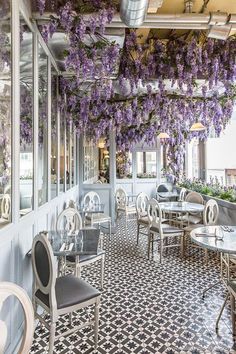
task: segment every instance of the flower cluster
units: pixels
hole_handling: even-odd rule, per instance
[[[193,180],[189,179],[184,179],[180,182],[178,184],[179,187],[183,187],[190,190],[196,191],[196,192],[210,196],[219,198],[225,200],[236,203],[236,187],[235,185],[231,186],[223,186],[216,177],[215,179],[211,179],[211,181],[207,183],[199,179],[195,178]]]
[[[44,30],[44,37],[52,36],[57,27],[64,31],[68,40],[68,48],[65,54],[64,64],[67,71],[72,73],[71,77],[61,79],[60,84],[62,99],[62,109],[66,110],[68,119],[74,122],[78,136],[82,131],[96,140],[102,136],[107,136],[111,130],[115,131],[118,150],[127,151],[135,144],[141,142],[154,143],[158,133],[164,131],[168,133],[170,137],[168,141],[168,166],[175,175],[181,175],[182,171],[185,151],[185,144],[193,138],[206,139],[213,125],[217,136],[225,128],[231,116],[235,95],[233,84],[236,77],[236,42],[235,37],[230,37],[226,42],[202,37],[193,33],[189,40],[183,37],[169,39],[164,41],[157,38],[152,38],[142,44],[136,30],[127,30],[124,47],[121,51],[118,45],[107,40],[104,34],[106,24],[111,21],[114,9],[109,2],[95,0],[90,3],[90,8],[96,12],[92,15],[88,16],[83,15],[83,6],[88,5],[84,2],[68,2],[58,10],[58,18],[53,18]],[[199,119],[207,129],[203,132],[190,132],[190,126]],[[113,78],[115,74],[123,95],[117,95],[114,90]],[[146,93],[142,97],[136,93],[141,82],[146,89]],[[157,82],[158,91],[154,91],[149,82]],[[167,88],[167,82],[171,84],[171,95]],[[218,86],[222,87],[223,94],[219,95]],[[127,92],[127,84],[130,88]]]

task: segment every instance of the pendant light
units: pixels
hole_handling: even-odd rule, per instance
[[[162,133],[159,133],[157,137],[160,139],[166,139],[170,138],[169,134],[165,132],[160,132]]]
[[[202,131],[206,129],[206,127],[200,122],[195,122],[197,123],[193,123],[193,124],[190,128],[190,130],[191,132]]]

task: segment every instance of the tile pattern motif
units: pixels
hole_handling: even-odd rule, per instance
[[[105,283],[100,312],[99,343],[97,352],[93,348],[93,334],[91,328],[86,328],[65,338],[58,339],[55,344],[55,354],[86,354],[90,353],[107,354],[152,354],[166,353],[170,354],[181,353],[201,354],[215,353],[219,354],[236,353],[232,339],[229,306],[225,310],[221,321],[218,336],[215,332],[215,321],[224,299],[225,293],[223,286],[219,285],[210,291],[203,301],[201,297],[202,290],[215,282],[219,276],[219,256],[211,254],[208,264],[204,263],[203,252],[193,248],[187,258],[181,259],[177,249],[169,249],[161,266],[158,261],[158,254],[156,248],[153,259],[148,260],[146,255],[147,247],[145,236],[141,236],[139,245],[136,244],[136,222],[131,222],[126,235],[123,220],[120,220],[117,231],[110,242],[107,237],[104,245],[106,252]],[[38,326],[35,333],[35,337],[32,347],[31,354],[40,354],[47,353],[48,331],[45,327]],[[98,287],[99,274],[95,266],[85,269],[82,275],[91,283]],[[58,332],[63,332],[64,328],[69,322],[68,316],[63,316],[58,323]],[[74,315],[74,323],[85,320],[90,313],[81,312]]]

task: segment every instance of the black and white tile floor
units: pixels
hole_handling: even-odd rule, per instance
[[[151,261],[146,258],[146,243],[145,236],[141,237],[140,244],[136,246],[136,230],[135,223],[131,224],[126,236],[124,226],[121,221],[116,233],[111,241],[105,240],[106,257],[105,284],[100,311],[99,343],[97,352],[93,350],[93,341],[92,330],[88,328],[59,340],[55,344],[55,354],[85,354],[89,353],[108,354],[129,354],[190,353],[194,354],[211,353],[223,354],[228,353],[236,353],[232,339],[229,307],[225,310],[221,321],[218,336],[215,332],[215,321],[224,300],[225,293],[224,288],[220,285],[209,291],[204,302],[201,297],[202,290],[215,282],[219,276],[219,260],[217,256],[211,256],[207,266],[204,262],[202,251],[195,250],[191,256],[181,260],[176,249],[171,250],[165,257],[163,264],[159,264],[157,255]],[[37,326],[31,354],[40,354],[47,353],[48,331],[43,327]],[[96,268],[82,275],[96,285]],[[68,322],[68,316],[63,316],[58,325],[58,331],[62,332],[64,327]],[[84,318],[86,314],[74,315],[74,322]]]

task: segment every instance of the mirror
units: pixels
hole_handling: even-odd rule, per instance
[[[58,85],[58,77],[57,72],[54,67],[55,66],[51,66],[51,199],[55,198],[57,195],[57,188],[58,158],[57,137],[57,124],[58,108],[57,104],[58,100],[57,101]]]

